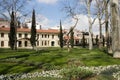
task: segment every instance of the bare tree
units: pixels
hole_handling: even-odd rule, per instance
[[[86,5],[87,13],[89,25],[89,50],[92,50],[93,46],[92,37],[93,32],[92,31],[92,27],[96,19],[95,17],[92,21],[91,10],[90,11],[91,7],[92,0],[84,0]]]
[[[67,44],[68,52],[70,52],[70,46],[69,48],[70,38],[69,38],[71,31],[72,33],[72,29],[73,31],[76,26],[77,26],[79,19],[77,15],[78,15],[78,12],[76,11],[77,9],[77,5],[78,5],[76,1],[78,0],[74,1],[76,3],[73,4],[72,2],[72,4],[68,1],[66,0],[65,4],[64,2],[63,5],[63,9],[67,14],[68,17],[70,17],[75,20],[75,21],[74,25],[70,27],[68,34],[67,32],[67,36],[68,40],[67,38]]]
[[[11,20],[12,16],[11,15],[13,10],[14,12],[14,20],[15,18],[14,23],[15,27],[15,34],[17,32],[17,28],[19,19],[21,18],[21,15],[18,15],[23,13],[21,12],[23,12],[25,8],[24,7],[26,2],[30,0],[0,0],[0,14],[1,14],[7,18],[7,19]],[[15,35],[15,49],[17,49],[17,39],[16,34]],[[5,16],[8,16],[4,14],[7,13],[8,13],[9,16],[7,17]],[[26,14],[22,15],[23,16],[26,16],[24,15]],[[24,9],[23,10],[23,8],[24,8]]]
[[[110,24],[109,20],[110,16],[108,9],[110,0],[104,0],[104,4],[105,8],[104,11],[105,9],[105,43],[107,44],[105,44],[107,48],[107,51],[108,53],[111,48],[110,42],[110,38],[109,35],[110,35],[109,31],[110,33],[109,28],[109,22]]]
[[[72,4],[65,4],[64,7],[65,10],[68,15],[69,16],[70,16],[75,20],[76,20],[75,24],[70,28],[74,28],[73,29],[77,26],[79,19],[78,15],[83,13],[87,13],[89,25],[89,49],[90,51],[93,47],[92,38],[92,33],[93,35],[92,30],[92,26],[94,23],[96,18],[92,19],[94,17],[91,16],[91,12],[90,7],[91,9],[91,4],[92,0],[74,0],[72,3]],[[68,46],[67,44],[68,47],[68,51],[69,49],[69,38],[67,42]],[[68,34],[72,31],[69,31],[67,35],[68,36],[70,35]],[[81,5],[83,5],[85,6],[81,8]],[[76,4],[73,4],[74,2]]]

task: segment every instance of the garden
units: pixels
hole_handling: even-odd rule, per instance
[[[120,59],[114,59],[112,56],[105,52],[104,48],[100,50],[96,48],[97,49],[90,50],[83,48],[78,47],[71,49],[70,53],[69,51],[68,53],[67,48],[59,49],[61,48],[41,48],[37,51],[36,51],[29,49],[19,49],[16,51],[8,49],[0,49],[0,80],[14,80],[12,79],[19,80],[120,80]]]

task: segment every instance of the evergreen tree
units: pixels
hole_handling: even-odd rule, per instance
[[[60,47],[63,48],[63,34],[61,21],[60,22],[60,31],[59,35]]]
[[[14,50],[15,48],[15,43],[16,35],[15,24],[15,20],[14,11],[12,11],[11,18],[10,27],[9,40],[9,44],[11,49]]]
[[[95,38],[96,42],[96,46],[98,46],[99,42],[98,44],[99,40],[98,35],[96,35],[96,40]]]
[[[85,32],[83,32],[82,42],[82,46],[84,49],[86,45],[85,38]]]
[[[36,43],[36,23],[35,14],[35,10],[33,9],[32,17],[32,21],[31,32],[31,38],[30,39],[31,45],[33,48],[34,49],[35,49]]]
[[[70,39],[71,48],[75,47],[74,46],[74,35],[73,28],[71,28]]]

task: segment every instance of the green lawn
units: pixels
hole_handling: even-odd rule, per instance
[[[80,48],[75,48],[68,52],[66,48],[62,49],[62,50],[59,48],[45,48],[38,51],[37,52],[32,50],[26,49],[18,49],[17,51],[13,51],[9,49],[0,49],[0,74],[17,73],[24,73],[38,71],[45,70],[58,69],[62,69],[62,68],[74,65],[81,66],[79,65],[90,66],[103,66],[107,65],[120,64],[120,59],[115,59],[113,58],[109,55],[103,51],[98,49],[94,49],[90,51],[91,50]]]

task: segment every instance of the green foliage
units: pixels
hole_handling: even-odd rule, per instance
[[[9,43],[10,47],[12,50],[15,49],[15,43],[16,37],[16,33],[15,26],[16,28],[15,24],[15,20],[14,11],[12,11],[11,17],[10,28],[9,39]]]
[[[21,73],[22,72],[37,71],[42,69],[46,70],[61,69],[67,66],[67,67],[72,65],[81,66],[81,65],[86,66],[103,66],[116,64],[120,64],[120,60],[112,58],[112,57],[101,50],[97,49],[94,49],[90,51],[88,49],[82,48],[75,48],[71,49],[71,53],[70,54],[67,50],[67,48],[65,48],[62,50],[59,48],[45,48],[37,52],[33,50],[27,49],[19,49],[16,51],[15,51],[8,49],[2,49],[4,48],[0,49],[0,73],[1,75],[4,71],[5,74],[10,73],[12,73],[16,71]],[[32,70],[31,68],[32,66]],[[20,67],[17,67],[18,66]]]
[[[33,10],[32,17],[32,21],[31,32],[31,36],[30,41],[33,48],[36,46],[36,23],[35,14],[35,10]]]
[[[70,40],[71,48],[75,47],[74,46],[74,35],[73,28],[71,28],[70,32],[71,30],[70,36]]]
[[[74,66],[68,69],[69,68],[65,69],[64,68],[61,72],[61,75],[68,80],[74,80],[72,79],[77,80],[81,80],[92,77],[94,75],[92,71],[80,68],[81,67],[76,67]]]
[[[96,35],[96,40],[95,38],[96,42],[97,47],[98,45],[98,40],[99,42],[98,35]]]
[[[63,48],[63,34],[61,21],[60,22],[60,31],[59,35],[60,47]]]
[[[82,47],[85,48],[86,44],[85,37],[85,35],[83,31],[82,43]]]
[[[34,80],[63,80],[65,79],[51,77],[38,77],[34,78]],[[27,79],[18,79],[21,80],[33,80],[33,78],[29,78]]]

